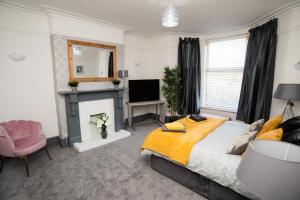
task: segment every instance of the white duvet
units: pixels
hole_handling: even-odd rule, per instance
[[[248,125],[244,123],[235,121],[227,121],[220,126],[202,140],[197,143],[193,148],[190,155],[189,161],[186,167],[191,170],[208,178],[226,187],[228,187],[241,194],[252,199],[256,198],[250,193],[241,185],[237,179],[236,174],[236,170],[241,160],[241,155],[234,155],[226,154],[226,151],[232,142],[234,138],[245,133],[245,131]],[[152,152],[148,150],[143,150],[142,155],[156,154],[154,155],[160,156],[159,154]]]

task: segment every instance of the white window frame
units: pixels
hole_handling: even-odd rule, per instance
[[[244,67],[238,68],[234,67],[236,68],[217,69],[208,69],[209,63],[209,52],[208,47],[209,43],[221,41],[233,40],[235,39],[246,38],[248,41],[248,34],[239,34],[241,35],[225,37],[216,39],[210,39],[205,41],[205,52],[204,61],[204,70],[203,83],[202,92],[203,90],[201,101],[201,108],[219,111],[234,113],[238,112],[235,110],[223,108],[209,106],[205,105],[205,98],[207,87],[206,81],[208,72],[241,72],[243,75]]]

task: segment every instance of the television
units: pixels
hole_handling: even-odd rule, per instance
[[[129,84],[129,102],[134,102],[151,101],[160,100],[160,88],[159,79],[144,79],[140,80],[129,80],[128,86]]]

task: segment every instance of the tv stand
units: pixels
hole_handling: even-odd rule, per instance
[[[143,107],[155,105],[155,114],[158,115],[158,108],[159,106],[159,111],[160,119],[156,121],[158,121],[162,123],[164,123],[165,114],[164,110],[164,106],[165,102],[160,100],[156,100],[158,101],[152,101],[134,102],[127,102],[128,114],[128,123],[130,127],[134,129],[133,125],[133,121],[132,119],[134,116],[134,107]]]

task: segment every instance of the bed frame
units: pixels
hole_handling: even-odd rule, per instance
[[[173,180],[188,188],[197,193],[211,200],[249,200],[249,199],[234,191],[227,187],[225,187],[207,178],[188,169],[179,165],[173,163],[167,160],[160,157],[154,156],[156,155],[151,155],[151,167],[155,170]]]

